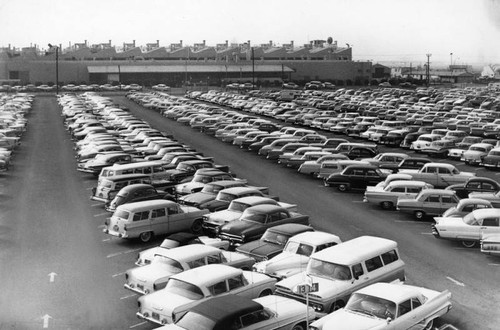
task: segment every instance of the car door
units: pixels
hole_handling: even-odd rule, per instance
[[[426,196],[422,202],[422,208],[426,214],[433,215],[440,214],[442,206],[441,205],[441,199],[439,194],[435,193]]]
[[[361,188],[365,187],[366,189],[365,176],[365,169],[359,168],[353,168],[346,181],[350,182],[351,188]]]
[[[396,317],[389,325],[391,329],[400,329],[419,330],[423,329],[426,324],[423,319],[427,316],[430,311],[428,310],[429,308],[421,304],[421,302],[416,298],[412,298],[398,304]]]
[[[458,198],[454,196],[447,195],[443,195],[442,197],[441,195],[441,205],[438,213],[435,213],[440,215],[441,214],[451,207],[455,207],[458,203]]]
[[[150,222],[151,229],[155,235],[159,235],[168,233],[172,232],[170,230],[169,216],[168,218],[166,210],[163,206],[163,208],[158,208],[154,209],[151,211]]]
[[[367,185],[368,186],[374,186],[379,183],[382,179],[378,172],[374,169],[365,169],[365,179],[363,183],[364,184],[359,187],[365,189]]]

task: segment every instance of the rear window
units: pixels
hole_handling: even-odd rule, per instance
[[[381,255],[384,265],[390,264],[391,263],[397,260],[398,260],[398,256],[396,251],[394,250],[387,252]]]
[[[121,219],[128,220],[130,215],[130,212],[123,210],[117,210],[114,214],[114,216]]]

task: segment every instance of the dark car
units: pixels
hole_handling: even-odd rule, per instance
[[[345,154],[348,158],[352,160],[366,158],[371,158],[375,157],[378,153],[374,148],[368,147],[357,146],[352,148],[346,153]]]
[[[446,189],[455,191],[457,196],[460,198],[467,198],[469,195],[469,193],[475,192],[494,193],[500,190],[500,184],[496,180],[485,177],[472,177],[463,184],[457,184],[451,185],[445,188]]]
[[[404,139],[408,132],[404,130],[393,130],[395,131],[391,131],[386,135],[380,137],[379,144],[381,144],[385,145],[389,147],[399,147],[401,143]]]
[[[269,228],[259,240],[253,241],[242,245],[237,248],[236,251],[254,258],[258,262],[270,259],[282,252],[289,238],[306,231],[315,231],[311,226],[291,223],[289,224],[285,224]]]
[[[131,163],[133,160],[132,155],[122,152],[113,152],[107,153],[97,154],[94,159],[91,159],[86,162],[79,163],[77,169],[77,170],[81,172],[95,174],[93,175],[98,176],[101,171],[104,167],[111,166],[114,164],[120,164]]]
[[[262,139],[259,141],[252,143],[248,146],[248,150],[256,152],[258,152],[263,146],[268,145],[274,141],[279,139],[281,137],[278,135],[274,135],[272,136],[266,137]]]
[[[407,134],[402,141],[399,146],[402,148],[407,149],[409,149],[412,143],[413,142],[417,140],[418,138],[422,133],[417,132],[413,132],[408,134]]]
[[[156,188],[151,185],[147,184],[134,184],[123,187],[117,194],[110,202],[105,204],[105,208],[107,211],[114,212],[118,206],[123,204],[142,201],[158,199],[163,199],[174,200],[174,196],[164,191],[160,190],[156,190]]]
[[[255,127],[261,131],[270,132],[268,133],[279,130],[281,127],[281,125],[275,123],[269,122],[267,123],[260,123]]]
[[[237,187],[243,187],[247,185],[247,182],[244,180],[223,180],[219,181],[216,181],[205,184],[201,191],[200,191],[183,196],[179,198],[179,203],[183,205],[192,206],[199,208],[205,208],[201,206],[203,206],[216,198],[219,192],[220,191],[228,188]]]
[[[243,213],[239,220],[232,221],[220,227],[219,238],[230,241],[232,245],[240,245],[260,238],[268,228],[283,224],[296,223],[307,225],[309,224],[309,216],[290,211],[285,208],[278,205],[263,204],[247,208]]]
[[[377,166],[369,165],[361,165],[351,165],[347,167],[340,173],[334,173],[324,180],[325,186],[333,186],[338,188],[338,190],[344,192],[351,189],[366,189],[367,186],[376,186],[378,182],[384,181],[388,174],[382,172]]]
[[[253,196],[268,197],[277,201],[280,199],[276,196],[270,196],[263,193],[263,191],[268,192],[268,187],[262,187],[264,188],[241,186],[243,187],[233,187],[224,189],[219,191],[215,199],[208,201],[198,205],[199,208],[207,209],[212,212],[223,210],[228,208],[230,203],[235,199],[244,197]]]
[[[366,130],[374,125],[370,123],[359,123],[352,127],[347,129],[346,131],[346,135],[352,137],[359,137],[362,132],[366,131]]]
[[[190,178],[195,174],[197,170],[201,169],[208,168],[218,169],[225,172],[229,172],[228,166],[220,166],[216,165],[212,162],[207,160],[202,160],[196,159],[198,160],[191,160],[180,162],[175,169],[168,170],[166,171],[169,177],[169,180],[173,183],[179,183]]]

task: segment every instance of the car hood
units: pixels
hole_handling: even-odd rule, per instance
[[[198,182],[189,182],[187,183],[176,185],[176,191],[180,193],[189,193],[194,189],[202,189],[205,184]]]
[[[202,192],[199,192],[191,194],[180,198],[182,201],[191,203],[192,204],[200,204],[205,203],[214,199],[216,195]]]
[[[269,260],[260,262],[255,264],[255,268],[260,272],[271,274],[279,276],[287,276],[287,273],[291,271],[296,271],[300,269],[304,271],[306,267],[309,260],[309,257],[302,255],[297,254],[284,251],[276,256]]]
[[[282,250],[284,246],[283,245],[275,244],[270,242],[266,242],[259,240],[253,241],[245,244],[237,248],[237,252],[241,252],[246,253],[252,255],[256,255],[260,256],[265,257],[271,254],[274,254]]]
[[[139,298],[139,300],[144,307],[144,308],[148,308],[158,310],[166,314],[171,314],[174,310],[187,304],[194,302],[195,300],[190,299],[175,293],[167,291],[164,289],[146,295]]]
[[[241,235],[250,231],[261,229],[265,228],[263,224],[258,223],[251,221],[247,221],[243,220],[241,221],[233,221],[226,224],[221,228],[221,233],[223,233],[235,235]]]
[[[180,270],[173,271],[173,268],[163,264],[159,263],[154,263],[156,264],[151,264],[140,267],[133,268],[127,271],[129,278],[141,282],[147,282],[145,281],[153,282],[160,277],[165,277],[173,275],[180,272]]]
[[[359,313],[352,312],[341,309],[327,316],[327,319],[323,325],[323,329],[326,330],[334,329],[337,330],[371,330],[380,329],[387,326],[387,320],[373,317]],[[314,326],[314,322],[312,325]]]

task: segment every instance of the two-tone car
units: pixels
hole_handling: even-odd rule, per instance
[[[140,318],[158,325],[173,323],[193,307],[214,297],[230,294],[235,294],[253,299],[259,297],[270,295],[274,292],[276,280],[266,275],[240,269],[225,265],[212,264],[185,271],[170,277],[165,287],[158,291],[139,297],[138,302],[138,311],[136,315]]]
[[[179,232],[167,236],[162,242],[159,246],[153,247],[139,252],[137,259],[135,263],[138,266],[142,266],[150,264],[156,254],[161,254],[165,250],[176,248],[182,246],[193,244],[199,244],[206,245],[218,248],[224,250],[228,250],[229,246],[229,242],[222,240],[218,238],[213,238],[206,236],[199,236],[195,234],[188,232]]]
[[[393,330],[423,329],[427,330],[434,329],[434,321],[449,312],[452,307],[451,294],[447,289],[441,292],[421,287],[397,283],[375,283],[353,293],[345,307],[334,312],[312,323],[309,330],[363,330],[378,329]]]
[[[125,276],[126,283],[124,285],[125,288],[140,294],[147,294],[164,288],[168,280],[173,275],[191,269],[211,264],[224,264],[239,268],[250,270],[255,261],[254,259],[245,255],[239,253],[226,251],[206,245],[191,244],[171,249],[163,249],[155,254],[150,264],[130,269],[126,271]]]
[[[432,233],[436,238],[460,241],[464,247],[474,247],[480,240],[483,235],[490,234],[500,234],[500,208],[486,208],[484,209],[477,209],[466,215],[462,218],[458,217],[434,217],[435,222],[432,226]]]
[[[230,241],[233,246],[237,246],[260,238],[268,228],[284,224],[295,223],[307,225],[309,224],[309,216],[290,211],[282,206],[276,205],[262,204],[256,206],[250,207],[246,209],[238,220],[232,221],[220,227],[219,236],[221,239]]]
[[[487,200],[482,199],[478,198],[462,198],[456,206],[451,207],[444,212],[442,216],[445,217],[462,217],[477,209],[493,208],[492,203]]]
[[[359,165],[352,165],[348,166],[340,173],[336,173],[331,175],[327,178],[324,181],[325,186],[330,186],[337,187],[338,191],[345,192],[352,189],[366,189],[367,186],[373,186],[382,181],[384,181],[388,174],[381,171],[377,166],[366,164],[361,164]]]
[[[318,252],[324,249],[341,243],[341,239],[336,235],[329,233],[317,231],[308,231],[295,235],[289,239],[282,252],[271,259],[258,262],[253,265],[253,270],[257,272],[264,273],[280,280],[302,272],[306,269],[310,257],[313,253]]]
[[[167,330],[187,330],[200,329],[202,325],[204,330],[217,330],[240,329],[244,330],[263,329],[302,330],[306,330],[306,324],[312,322],[316,316],[313,308],[292,299],[287,298],[274,295],[262,297],[254,299],[250,299],[236,295],[231,294],[220,297],[217,297],[201,303],[191,309],[185,314],[174,324],[168,324],[156,329]],[[303,310],[307,310],[306,314]]]
[[[413,198],[400,198],[397,202],[396,207],[397,211],[413,214],[417,220],[422,220],[427,216],[439,216],[451,207],[458,205],[459,200],[454,191],[442,189],[426,189],[421,191],[418,195]]]
[[[399,198],[413,198],[423,190],[426,189],[433,189],[432,185],[422,181],[410,180],[398,180],[390,182],[386,187],[368,186],[366,189],[363,202],[379,205],[386,210],[393,209],[396,205]]]

